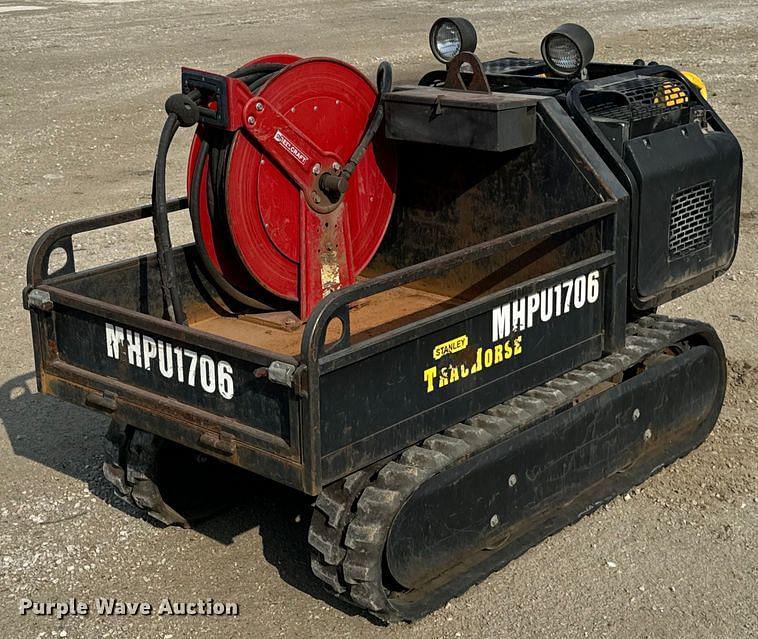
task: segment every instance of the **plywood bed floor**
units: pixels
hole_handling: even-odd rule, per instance
[[[351,343],[358,342],[411,322],[424,318],[454,306],[455,302],[444,296],[419,290],[401,287],[358,301],[351,306],[350,314],[351,330]],[[277,353],[294,356],[300,353],[304,324],[293,330],[272,326],[267,323],[264,316],[247,315],[241,316],[228,316],[214,315],[193,323],[193,328]],[[327,333],[327,343],[338,339],[340,332],[339,322],[333,322]]]

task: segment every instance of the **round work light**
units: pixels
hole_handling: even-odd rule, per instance
[[[560,26],[547,35],[542,41],[541,50],[543,59],[548,66],[555,74],[565,77],[577,76],[590,62],[594,54],[594,42],[589,32],[582,26],[572,23],[568,23]]]
[[[464,18],[439,18],[432,26],[429,36],[430,47],[434,55],[440,62],[447,63],[462,51],[474,52],[477,44],[477,37],[476,32],[471,22]]]

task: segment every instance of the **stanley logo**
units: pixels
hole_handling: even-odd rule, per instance
[[[458,352],[468,347],[468,336],[463,335],[436,346],[433,351],[433,359],[438,360],[446,355]]]

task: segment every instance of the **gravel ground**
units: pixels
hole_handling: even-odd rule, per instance
[[[4,64],[0,103],[5,113],[0,131],[0,195],[6,204],[0,215],[0,324],[3,330],[0,357],[0,623],[6,637],[312,637],[752,637],[758,635],[758,459],[755,430],[758,375],[757,264],[758,5],[752,0],[661,2],[435,2],[418,0],[253,2],[0,0],[0,51]],[[415,78],[432,63],[425,35],[434,16],[465,13],[478,25],[481,55],[537,54],[540,39],[548,29],[568,19],[585,23],[596,36],[598,59],[628,61],[640,56],[697,71],[708,81],[713,102],[741,141],[745,158],[741,247],[731,272],[713,285],[676,301],[663,310],[715,323],[730,355],[730,384],[723,414],[713,434],[701,448],[633,491],[545,542],[428,618],[411,625],[383,627],[329,599],[308,572],[304,542],[309,503],[296,495],[261,480],[242,505],[195,530],[161,529],[115,502],[100,475],[104,418],[36,394],[28,320],[20,305],[26,256],[36,236],[53,224],[146,201],[164,97],[177,89],[180,64],[225,70],[259,54],[276,50],[339,56],[370,73],[380,59],[389,58],[401,79]],[[18,615],[20,598],[58,602],[72,597],[91,604],[98,596],[157,605],[165,596],[181,602],[208,598],[239,603],[237,617],[126,616],[36,617]],[[94,234],[76,243],[78,263],[87,266],[151,245],[146,225],[124,231]],[[169,188],[177,195],[182,190],[185,137],[170,160]],[[174,232],[186,238],[187,224],[180,222]]]

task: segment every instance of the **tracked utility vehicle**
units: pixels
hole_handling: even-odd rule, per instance
[[[436,21],[428,38],[441,67],[426,74],[417,85],[393,85],[390,65],[380,64],[376,88],[361,72],[339,60],[266,54],[225,75],[183,68],[180,93],[170,97],[155,168],[152,205],[63,224],[43,234],[30,255],[24,301],[31,314],[39,390],[111,416],[104,472],[120,495],[166,523],[188,525],[186,514],[161,491],[161,447],[180,445],[315,497],[309,536],[313,571],[334,593],[386,620],[418,619],[553,533],[700,445],[715,424],[725,392],[725,354],[714,328],[697,321],[660,316],[656,307],[710,282],[729,267],[737,246],[742,161],[739,144],[709,102],[700,78],[654,62],[593,63],[593,40],[580,25],[565,24],[543,38],[540,59],[509,57],[483,62],[475,55],[476,32],[464,18]],[[78,272],[71,236],[145,218],[153,219],[156,253]],[[187,198],[166,201],[166,154],[179,126],[196,126],[188,164]],[[196,241],[176,249],[171,244],[167,215],[188,208]],[[59,248],[68,256],[64,266],[51,273],[50,255]]]

